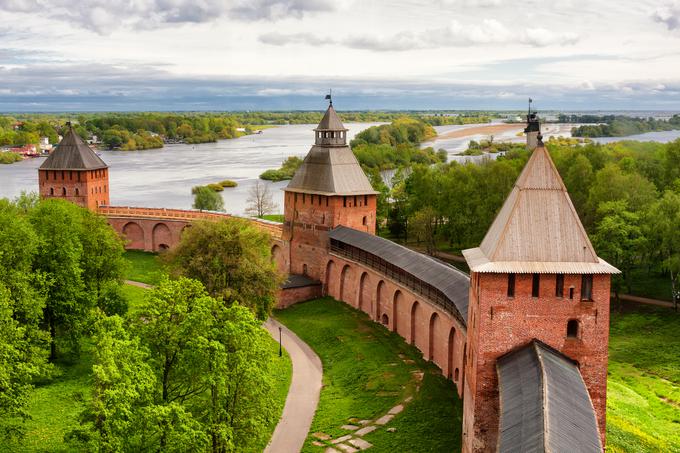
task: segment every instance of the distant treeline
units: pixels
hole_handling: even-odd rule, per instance
[[[25,114],[0,116],[0,146],[19,146],[39,143],[41,137],[48,137],[50,144],[58,143],[58,135],[63,135],[65,122],[72,121],[77,133],[87,140],[96,137],[107,149],[135,150],[161,148],[167,143],[199,143],[214,142],[220,139],[230,139],[253,133],[257,126],[295,124],[317,124],[324,114],[320,112],[241,112],[225,113],[207,112],[167,113],[157,112],[135,113],[94,113],[70,115],[66,114]],[[481,123],[490,121],[490,114],[477,112],[381,112],[366,111],[339,113],[344,122],[390,122],[405,116],[421,119],[425,123],[433,125]]]
[[[619,115],[559,115],[559,122],[592,123],[599,123],[591,125],[584,125],[572,128],[572,136],[579,137],[619,137],[657,131],[665,131],[669,130],[680,129],[680,115],[676,115],[667,120],[651,118],[644,118],[630,117]]]

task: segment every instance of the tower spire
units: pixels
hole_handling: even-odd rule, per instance
[[[325,97],[326,100],[329,100],[329,107],[333,105],[332,96],[332,89],[333,88],[329,89],[329,95],[328,93]]]

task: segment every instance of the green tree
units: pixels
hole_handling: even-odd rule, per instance
[[[645,223],[646,234],[650,239],[650,248],[658,253],[664,269],[669,273],[672,292],[676,311],[680,302],[680,194],[672,191],[665,191],[663,197],[650,206]]]
[[[49,337],[40,327],[45,300],[44,296],[34,288],[42,286],[42,275],[31,273],[32,260],[36,252],[36,237],[29,222],[20,214],[20,210],[5,200],[0,200],[0,438],[20,437],[23,433],[23,420],[29,418],[26,408],[34,379],[44,376],[48,373],[47,356]]]
[[[258,229],[249,222],[241,219],[226,219],[218,222],[195,222],[191,228],[185,231],[178,245],[167,253],[164,258],[168,263],[173,274],[196,279],[204,284],[209,294],[230,304],[236,302],[252,309],[260,319],[265,319],[269,314],[274,303],[279,282],[279,278],[271,258],[271,239],[268,233]]]
[[[53,199],[43,201],[30,211],[30,220],[37,234],[37,251],[33,264],[34,271],[45,275],[47,301],[45,309],[45,322],[48,326],[51,338],[50,360],[54,360],[57,355],[57,340],[62,337],[70,343],[74,350],[78,349],[79,341],[90,319],[94,302],[86,290],[82,275],[82,260],[83,247],[81,240],[81,219],[80,208],[64,200]]]
[[[224,211],[224,201],[221,195],[209,187],[205,186],[197,186],[192,191],[194,194],[194,199],[193,208],[195,209],[213,211]]]
[[[627,205],[625,201],[614,201],[601,204],[598,210],[599,221],[596,226],[593,241],[598,254],[620,270],[622,275],[613,275],[612,285],[618,302],[622,284],[626,286],[628,293],[632,292],[632,283],[630,277],[630,273],[642,256],[646,242],[640,226],[640,218],[637,214],[627,210]]]
[[[428,254],[434,256],[436,253],[436,228],[438,219],[436,211],[431,206],[427,206],[417,211],[410,217],[408,222],[409,234],[410,237],[420,243],[421,241],[425,243],[426,251]]]
[[[143,436],[140,429],[143,422],[141,415],[146,406],[153,404],[157,382],[153,370],[148,363],[148,352],[142,346],[138,338],[130,335],[125,328],[123,319],[117,316],[102,316],[96,324],[93,338],[95,345],[95,363],[93,367],[93,398],[91,406],[85,410],[81,418],[81,426],[69,433],[67,439],[91,451],[113,452],[141,450]]]
[[[96,305],[108,314],[124,314],[127,310],[126,302],[120,291],[124,273],[127,263],[123,257],[124,249],[122,240],[103,217],[87,210],[81,210],[82,219],[81,224],[81,241],[83,248],[83,252],[81,260],[82,276],[86,291],[94,298]]]
[[[203,425],[204,432],[210,437],[213,452],[245,451],[252,442],[260,441],[268,432],[267,427],[272,421],[271,377],[269,373],[270,352],[267,347],[267,334],[249,309],[238,306],[227,307],[223,302],[208,296],[200,282],[184,278],[174,281],[165,279],[138,309],[133,319],[133,328],[149,349],[151,361],[159,383],[159,406],[178,405]],[[165,447],[171,444],[169,437],[161,432],[158,445]]]

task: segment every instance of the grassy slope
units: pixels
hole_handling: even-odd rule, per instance
[[[125,279],[149,284],[156,284],[160,276],[161,266],[157,254],[153,253],[134,250],[127,250],[125,253],[125,259],[130,263],[126,273]]]
[[[416,349],[408,345],[398,336],[372,321],[363,313],[331,299],[327,298],[296,305],[276,313],[276,317],[294,331],[318,353],[324,365],[324,381],[319,404],[310,433],[323,432],[336,437],[348,433],[339,427],[353,419],[374,419],[382,415],[409,395],[414,393],[415,383],[411,371],[425,370],[425,377],[420,392],[416,393],[412,403],[387,426],[398,428],[394,434],[382,428],[364,438],[375,445],[370,451],[449,451],[452,445],[460,445],[462,402],[457,398],[453,384],[444,379],[433,366],[424,362]],[[322,450],[312,445],[309,438],[303,451],[313,452]],[[400,355],[415,362],[411,365],[401,360]]]
[[[645,309],[644,312],[621,314],[612,313],[607,412],[607,427],[608,451],[617,452],[680,452],[680,316],[668,310]]]

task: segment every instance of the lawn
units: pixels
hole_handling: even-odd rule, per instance
[[[610,341],[610,352],[607,411],[607,451],[614,452],[680,452],[680,315],[666,309],[643,308],[623,314],[612,313]]]
[[[284,221],[284,215],[282,214],[266,214],[261,217],[262,219],[276,222],[283,223]]]
[[[123,257],[128,261],[129,265],[124,279],[150,284],[157,283],[162,272],[162,267],[157,254],[148,252],[133,250],[126,250]]]
[[[383,427],[363,437],[375,446],[370,451],[416,451],[420,452],[451,451],[451,447],[461,445],[462,403],[458,398],[453,384],[442,377],[434,366],[424,361],[417,350],[404,342],[402,338],[370,320],[364,313],[329,298],[324,298],[297,305],[275,313],[275,317],[285,324],[313,348],[322,360],[324,370],[323,385],[318,408],[303,452],[321,452],[324,448],[312,445],[314,433],[324,433],[335,438],[349,433],[340,426],[361,420],[375,420],[409,397],[413,398],[404,411]],[[425,373],[421,383],[417,377],[419,371]],[[386,428],[395,428],[396,432],[388,432]]]

